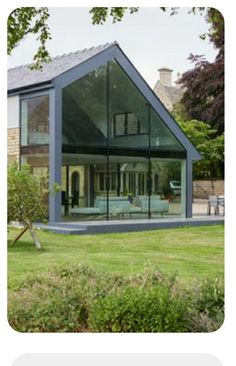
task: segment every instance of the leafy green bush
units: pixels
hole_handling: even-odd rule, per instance
[[[70,266],[63,268],[57,268],[48,273],[37,276],[27,277],[23,283],[19,283],[18,288],[9,294],[8,309],[8,317],[10,325],[18,331],[23,332],[152,332],[206,332],[215,330],[222,324],[224,313],[223,305],[224,303],[223,284],[218,281],[199,283],[192,289],[183,289],[178,286],[175,276],[167,276],[158,271],[148,270],[141,274],[131,277],[105,273],[96,271],[84,266]]]
[[[176,332],[187,331],[184,318],[186,310],[186,303],[182,301],[180,297],[173,296],[170,289],[166,286],[161,285],[157,287],[144,289],[129,287],[124,290],[108,296],[104,298],[96,300],[89,317],[89,325],[92,331],[101,332]]]

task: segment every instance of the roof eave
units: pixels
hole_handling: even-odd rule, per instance
[[[54,80],[49,81],[43,82],[20,87],[19,88],[9,89],[7,92],[8,96],[10,96],[22,94],[45,90],[45,89],[49,89],[54,87]]]

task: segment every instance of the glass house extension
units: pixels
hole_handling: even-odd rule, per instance
[[[25,66],[9,70],[9,110],[10,128],[14,122],[14,113],[18,112],[20,136],[20,161],[29,163],[34,174],[48,174],[51,187],[56,182],[62,185],[62,190],[49,198],[49,222],[80,220],[120,220],[172,217],[192,217],[192,162],[200,159],[200,155],[181,129],[126,56],[116,42],[54,58],[50,64],[45,65],[43,72],[31,70]]]

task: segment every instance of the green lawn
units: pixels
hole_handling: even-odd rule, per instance
[[[126,274],[134,274],[143,270],[146,265],[158,268],[168,274],[176,272],[179,280],[185,284],[190,284],[195,278],[202,279],[206,278],[223,277],[224,265],[224,230],[223,225],[201,227],[190,227],[130,233],[89,235],[79,236],[55,234],[44,231],[39,232],[43,247],[42,251],[36,250],[28,234],[24,235],[14,246],[9,246],[8,262],[9,282],[9,288],[14,289],[18,280],[22,281],[27,274],[36,274],[48,271],[55,265],[60,266],[67,264],[87,264],[101,270]],[[10,241],[16,234],[18,229],[10,229],[9,236]]]

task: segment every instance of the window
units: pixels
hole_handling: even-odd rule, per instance
[[[147,133],[146,129],[142,126],[140,122],[137,118],[134,113],[129,112],[125,112],[123,113],[118,113],[114,115],[114,135],[115,137],[120,136],[136,135],[145,134]]]
[[[124,113],[120,114],[116,114],[114,117],[114,135],[117,136],[122,136],[126,135],[126,114]]]
[[[98,175],[98,179],[99,185],[98,190],[101,191],[106,191],[107,189],[112,191],[116,191],[117,189],[117,176],[115,172],[110,173],[112,174],[106,175],[105,173],[101,172],[99,172]]]
[[[75,144],[85,146],[107,146],[107,118],[106,113],[107,109],[106,104],[107,93],[106,82],[106,75],[107,65],[105,65],[89,73],[80,79],[65,87],[62,93],[62,138],[63,144],[71,145]]]
[[[42,96],[34,97],[25,99],[21,101],[21,146],[36,145],[49,144],[49,95],[44,95]]]

